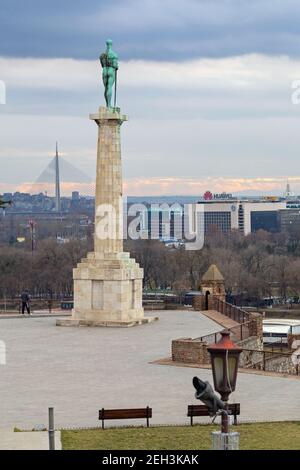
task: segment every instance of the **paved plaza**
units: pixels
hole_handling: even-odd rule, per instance
[[[47,431],[37,432],[16,432],[12,429],[6,430],[0,429],[0,450],[49,450],[49,439]],[[60,431],[56,431],[55,436],[55,450],[61,450],[61,440]]]
[[[159,321],[152,324],[131,328],[93,328],[55,327],[55,318],[30,318],[0,319],[0,340],[6,343],[7,365],[0,365],[0,428],[20,428],[31,429],[36,425],[47,424],[47,412],[50,405],[55,408],[56,427],[98,426],[98,410],[103,407],[143,407],[148,405],[153,408],[152,424],[176,424],[189,423],[186,414],[187,404],[196,403],[191,380],[195,373],[203,379],[212,381],[211,371],[186,367],[162,366],[149,362],[170,356],[171,340],[180,337],[195,337],[218,331],[223,328],[198,312],[188,311],[162,311],[150,313],[160,317]],[[238,377],[237,390],[232,397],[232,401],[241,402],[242,420],[300,420],[300,380],[240,373]]]

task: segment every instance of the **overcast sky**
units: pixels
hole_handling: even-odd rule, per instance
[[[300,26],[299,1],[295,0],[84,0],[0,0],[0,79],[6,84],[6,104],[0,104],[0,158],[1,166],[0,191],[26,189],[37,179],[53,154],[57,139],[64,158],[93,178],[95,173],[96,127],[87,117],[104,103],[99,54],[104,50],[106,37],[111,37],[120,59],[118,103],[131,120],[122,126],[122,142],[126,193],[137,195],[170,194],[201,194],[207,189],[215,191],[283,191],[288,177],[293,189],[300,192],[299,150],[300,146],[300,105],[292,104],[293,82],[300,79]],[[81,185],[82,192],[89,192],[88,186]],[[73,189],[68,181],[64,191]]]

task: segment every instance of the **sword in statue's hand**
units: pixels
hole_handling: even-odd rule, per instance
[[[117,75],[118,69],[115,69],[115,86],[114,101],[114,108],[116,108],[116,102],[117,86]]]

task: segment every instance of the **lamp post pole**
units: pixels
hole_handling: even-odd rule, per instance
[[[221,399],[225,405],[223,410],[221,410],[221,432],[225,435],[229,435],[229,423],[228,402],[229,396],[235,389],[236,385],[239,357],[242,349],[232,342],[230,338],[230,331],[225,330],[220,333],[222,337],[220,341],[212,345],[207,349],[211,356],[212,370],[215,390],[220,393]]]
[[[229,330],[225,330],[220,333],[222,337],[220,341],[210,346],[207,350],[211,356],[212,371],[215,390],[221,395],[221,401],[214,392],[208,381],[204,382],[197,377],[193,377],[193,384],[196,390],[195,397],[203,402],[207,406],[210,416],[221,416],[221,431],[212,431],[212,448],[215,450],[238,450],[239,446],[239,432],[229,432],[229,406],[228,401],[230,393],[234,392],[236,385],[239,357],[243,349],[231,342]]]
[[[228,433],[229,431],[229,412],[228,407],[229,393],[223,392],[219,392],[221,396],[221,399],[224,403],[224,409],[222,410],[221,419],[221,432],[224,433]]]
[[[226,402],[225,404],[225,408],[222,412],[221,419],[221,429],[222,433],[229,433],[229,423],[228,406]]]

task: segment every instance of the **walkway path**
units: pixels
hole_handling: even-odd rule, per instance
[[[9,429],[0,429],[0,450],[49,450],[48,432],[15,432]],[[55,450],[61,450],[61,445],[60,432],[55,432]]]
[[[33,311],[30,315],[26,313],[24,315],[16,312],[5,312],[1,311],[0,314],[0,320],[5,319],[23,319],[34,318],[55,317],[68,317],[72,316],[70,311],[60,310],[54,311],[50,314],[48,310],[35,310],[37,311]]]
[[[205,310],[207,311],[202,311],[201,314],[212,320],[223,327],[224,328],[232,328],[239,325],[239,323],[233,320],[219,312],[215,310]]]
[[[160,317],[160,322],[127,329],[107,328],[71,328],[55,327],[55,318],[0,319],[0,340],[6,347],[7,365],[0,365],[0,427],[12,429],[16,427],[31,430],[34,426],[47,423],[48,407],[55,407],[55,427],[82,426],[99,426],[98,412],[100,408],[153,406],[153,424],[174,424],[189,423],[186,414],[187,404],[196,403],[192,381],[193,375],[198,374],[202,379],[212,381],[211,370],[156,365],[151,362],[171,355],[171,340],[180,337],[198,337],[219,331],[223,328],[199,312],[187,311],[159,311],[154,314]],[[300,420],[300,380],[245,374],[239,374],[236,391],[231,398],[241,403],[241,420]]]

